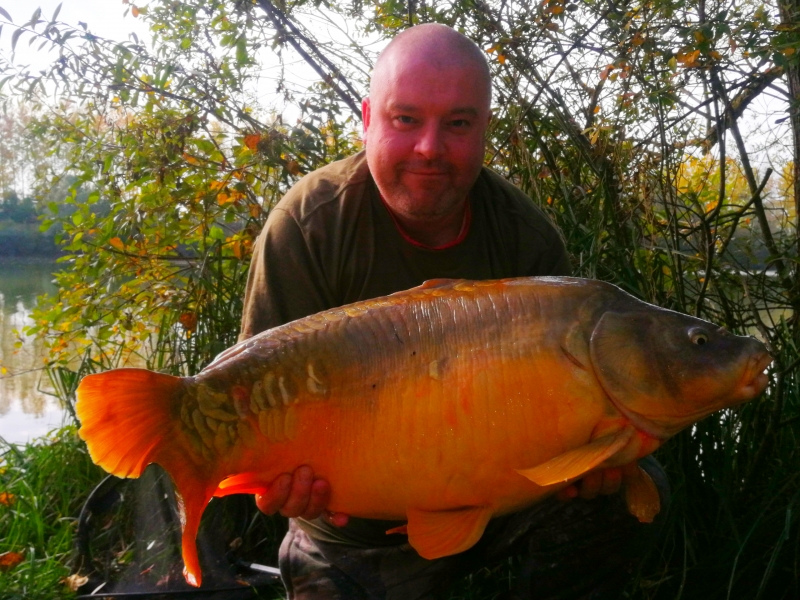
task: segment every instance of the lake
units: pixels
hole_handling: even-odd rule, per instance
[[[46,373],[42,370],[44,353],[43,343],[33,338],[25,336],[22,331],[29,321],[37,296],[56,291],[52,275],[57,266],[53,260],[32,258],[0,258],[0,436],[8,442],[21,444],[43,436],[64,423],[64,411],[58,400],[47,392],[51,389]]]

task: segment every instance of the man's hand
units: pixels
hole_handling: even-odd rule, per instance
[[[269,486],[268,491],[264,494],[255,494],[257,508],[269,516],[278,512],[284,516],[294,518],[314,519],[321,516],[335,526],[343,526],[347,524],[348,515],[341,513],[333,513],[326,510],[330,499],[330,487],[327,481],[323,479],[315,478],[311,467],[304,465],[297,468],[292,474],[284,473],[278,476]]]
[[[591,472],[581,479],[561,490],[557,494],[557,498],[561,500],[569,500],[576,497],[580,497],[584,499],[590,500],[600,495],[610,495],[616,493],[620,490],[622,479],[622,468],[617,467]]]

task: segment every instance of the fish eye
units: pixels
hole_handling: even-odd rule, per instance
[[[699,346],[705,344],[709,341],[709,337],[708,333],[704,330],[700,328],[693,328],[689,330],[689,337],[692,343]]]

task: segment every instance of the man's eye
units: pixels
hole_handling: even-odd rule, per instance
[[[414,118],[406,115],[401,115],[396,117],[397,121],[403,124],[413,124],[414,122]]]
[[[470,126],[471,124],[469,120],[465,119],[457,119],[452,121],[451,122],[451,126],[455,128],[466,128]]]

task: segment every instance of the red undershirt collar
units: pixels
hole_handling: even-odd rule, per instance
[[[390,216],[396,228],[402,237],[409,243],[415,246],[428,250],[443,250],[451,248],[463,242],[469,231],[471,223],[471,206],[468,198],[467,200],[463,221],[461,229],[457,237],[452,241],[440,246],[429,246],[418,241],[409,236],[398,221],[390,208],[381,194],[379,193],[380,199]]]

